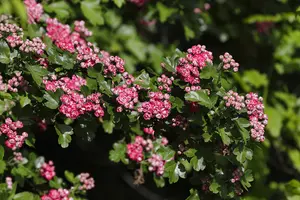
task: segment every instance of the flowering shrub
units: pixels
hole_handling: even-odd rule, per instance
[[[151,173],[158,187],[164,187],[166,179],[171,184],[183,179],[189,179],[191,183],[190,199],[198,199],[207,197],[228,199],[238,197],[251,187],[253,177],[247,162],[253,158],[253,151],[259,143],[264,141],[264,131],[269,118],[265,115],[261,97],[254,93],[249,93],[244,96],[236,92],[228,83],[231,73],[238,71],[239,65],[228,52],[220,56],[221,62],[218,66],[213,64],[213,54],[203,45],[196,45],[183,52],[176,50],[175,54],[161,63],[163,74],[159,76],[142,71],[132,75],[125,71],[125,61],[121,58],[99,49],[96,45],[87,40],[92,34],[85,26],[85,21],[74,21],[74,28],[44,14],[41,5],[33,1],[25,1],[28,14],[28,23],[35,23],[41,28],[41,36],[30,38],[23,31],[10,17],[1,17],[0,28],[0,62],[4,73],[1,82],[1,102],[4,106],[0,111],[4,117],[0,129],[6,140],[1,152],[6,160],[2,162],[2,174],[6,174],[3,193],[7,197],[16,199],[33,198],[45,200],[54,199],[80,199],[90,189],[96,185],[88,173],[83,173],[75,177],[72,173],[66,171],[65,175],[69,183],[65,183],[56,176],[54,163],[51,161],[45,162],[42,156],[37,158],[33,152],[24,157],[18,152],[25,142],[28,146],[34,146],[35,128],[45,129],[49,126],[54,126],[58,137],[58,143],[65,149],[72,140],[72,134],[79,132],[78,127],[87,126],[84,121],[98,118],[99,123],[93,126],[102,126],[105,132],[110,133],[120,129],[120,141],[117,140],[109,154],[110,161],[123,163],[139,171],[135,183],[140,184],[144,182],[144,174]],[[25,179],[32,179],[34,185],[49,185],[48,189],[15,194],[17,186],[23,187]],[[26,124],[21,121],[25,116],[18,115],[23,108],[31,111],[25,115]],[[39,119],[39,123],[35,123],[32,119]],[[19,129],[24,130],[21,135]]]

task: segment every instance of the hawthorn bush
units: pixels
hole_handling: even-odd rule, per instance
[[[226,199],[237,198],[250,188],[253,177],[247,162],[253,158],[253,152],[265,139],[264,134],[268,119],[264,112],[263,99],[256,94],[251,92],[245,95],[240,95],[230,83],[231,74],[238,71],[239,65],[228,52],[219,57],[219,65],[213,64],[213,54],[202,45],[194,45],[184,53],[177,49],[171,57],[167,57],[161,64],[163,74],[149,73],[144,70],[131,74],[126,72],[124,60],[98,48],[95,43],[88,42],[88,37],[93,34],[85,26],[85,21],[75,21],[71,26],[60,22],[44,13],[42,5],[32,0],[24,0],[28,17],[27,22],[34,25],[38,31],[30,38],[30,30],[24,30],[18,26],[16,20],[6,15],[1,15],[0,32],[1,40],[0,44],[1,80],[1,112],[3,117],[0,129],[3,140],[1,151],[1,170],[3,182],[1,189],[1,197],[7,199],[84,199],[85,192],[95,186],[93,178],[87,173],[82,173],[77,176],[65,170],[66,183],[55,175],[55,163],[36,156],[33,151],[37,129],[44,130],[53,126],[58,136],[58,143],[64,148],[68,147],[73,134],[80,134],[84,128],[97,130],[101,126],[106,133],[118,132],[118,138],[109,154],[110,160],[123,163],[136,171],[135,184],[143,184],[145,174],[152,173],[154,181],[158,187],[164,187],[166,179],[170,184],[178,182],[180,178],[190,180],[190,196],[186,199],[214,199],[219,198]]]

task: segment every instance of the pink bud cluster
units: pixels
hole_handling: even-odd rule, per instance
[[[32,41],[28,39],[27,38],[25,42],[23,42],[23,43],[20,47],[19,49],[24,52],[29,53],[29,52],[39,54],[37,55],[41,55],[43,54],[46,47],[46,46],[39,37],[35,37],[37,38],[33,38]]]
[[[75,75],[73,75],[71,79],[68,77],[63,77],[58,80],[57,79],[56,75],[52,75],[51,77],[52,81],[45,78],[43,81],[44,85],[45,83],[45,88],[47,91],[51,91],[54,92],[58,89],[62,89],[64,92],[69,94],[70,93],[74,91],[80,91],[81,86],[83,86],[87,84],[86,80],[79,76]]]
[[[104,71],[103,69],[104,74],[109,75],[109,74],[116,77],[117,73],[124,73],[125,71],[124,64],[125,66],[125,61],[119,57],[117,56],[111,56],[108,52],[104,51],[101,51],[102,57],[100,58],[100,62],[104,64]]]
[[[235,108],[237,110],[242,110],[240,109],[245,108],[244,97],[245,96],[239,96],[239,94],[238,93],[231,90],[226,93],[226,94],[223,98],[226,102],[226,107],[230,107],[231,106]]]
[[[127,0],[130,2],[135,4],[140,7],[144,5],[148,0]]]
[[[0,74],[0,91],[4,91],[6,92],[7,90],[11,92],[18,92],[18,88],[16,87],[24,87],[26,84],[26,80],[25,82],[23,75],[22,77],[21,72],[15,72],[15,76],[10,79],[9,79],[7,84],[5,83],[3,83],[3,78]]]
[[[153,118],[162,119],[164,119],[168,117],[170,113],[171,107],[171,103],[169,100],[170,97],[169,94],[164,94],[160,92],[149,92],[148,97],[149,95],[150,100],[147,102],[143,102],[141,106],[141,107],[138,108],[138,112],[144,113],[143,114],[143,116],[145,120],[149,120]]]
[[[75,21],[74,24],[75,25],[74,30],[79,33],[83,35],[81,36],[88,37],[92,35],[92,32],[88,30],[85,26],[85,22],[81,20],[82,21]]]
[[[7,136],[7,140],[5,141],[5,145],[9,148],[13,150],[16,150],[17,148],[21,148],[24,143],[25,140],[28,136],[29,135],[25,132],[22,133],[22,135],[18,135],[17,130],[23,128],[23,123],[20,121],[13,122],[11,119],[12,118],[6,118],[4,123],[0,126],[0,135],[4,134]]]
[[[41,176],[45,178],[45,179],[49,181],[53,179],[53,178],[56,174],[55,171],[55,167],[52,161],[49,161],[47,164],[46,162],[42,164],[40,171]]]
[[[187,120],[186,118],[180,115],[178,115],[174,118],[172,118],[172,126],[175,127],[179,127],[183,129],[184,130],[186,129],[187,125],[188,125]]]
[[[10,18],[13,18],[11,16],[3,14],[1,14],[0,17],[0,23],[8,23]]]
[[[117,112],[122,112],[123,108],[132,110],[138,101],[138,93],[136,88],[134,87],[127,87],[127,86],[125,83],[124,85],[118,86],[112,89],[113,93],[118,96],[116,99],[116,100],[120,106],[117,108]]]
[[[158,89],[161,91],[165,90],[167,92],[171,92],[171,87],[170,87],[173,83],[174,79],[175,78],[171,77],[170,78],[163,74],[162,73],[161,77],[159,77],[158,76],[157,81],[159,84]]]
[[[31,24],[36,24],[34,23],[39,22],[41,17],[43,13],[43,8],[41,4],[36,2],[35,0],[24,0],[24,3],[26,7],[28,19],[28,23]]]
[[[268,118],[266,114],[264,112],[263,98],[262,97],[258,97],[258,95],[254,93],[250,93],[246,95],[246,99],[245,101],[247,109],[247,112],[249,117],[250,123],[252,127],[251,132],[251,137],[257,141],[259,142],[263,142],[265,138],[264,136],[265,128],[268,122]]]
[[[13,155],[14,153],[14,158],[13,158],[15,162],[20,163],[22,163],[24,159],[24,157],[23,157],[21,152],[14,152]]]
[[[199,86],[194,86],[194,85],[190,87],[189,86],[185,87],[185,90],[186,92],[195,91],[201,90],[201,87]]]
[[[78,177],[81,183],[83,183],[83,185],[78,188],[81,190],[90,190],[95,187],[95,182],[92,176],[91,178],[89,173],[80,173],[82,174],[78,175]]]
[[[70,193],[67,189],[61,189],[61,188],[57,190],[53,189],[48,192],[48,194],[44,194],[41,198],[41,200],[73,200],[73,198],[67,196],[71,195],[70,194]]]
[[[199,70],[203,69],[207,64],[208,63],[212,63],[213,55],[212,57],[212,52],[207,51],[205,46],[197,45],[187,50],[188,53],[185,58],[180,58],[179,60],[179,64],[176,68],[177,72],[183,81],[184,81],[193,85],[198,84],[200,83],[200,79],[199,77],[200,73]]]
[[[154,131],[153,127],[147,127],[143,129],[144,133],[154,136],[155,130]]]
[[[15,47],[21,45],[23,42],[22,37],[23,39],[23,29],[18,26],[14,24],[4,23],[0,23],[0,38],[5,37],[7,41],[11,47]]]
[[[231,68],[233,68],[233,71],[236,72],[238,71],[239,67],[239,63],[238,63],[233,59],[232,55],[231,55],[227,52],[223,55],[222,55],[219,57],[220,59],[223,63],[223,69],[227,70]]]
[[[233,175],[232,173],[233,177],[231,180],[232,183],[234,183],[240,180],[240,179],[243,175],[242,171],[240,169],[236,169],[235,171],[234,169]]]
[[[43,65],[43,68],[47,68],[49,64],[48,59],[46,58],[37,58],[37,60],[42,67]]]
[[[159,176],[163,175],[164,171],[164,166],[166,162],[167,161],[163,160],[162,156],[161,156],[157,154],[151,154],[153,155],[149,158],[148,159],[149,164],[150,162],[150,166],[148,168],[150,172],[156,171],[155,172],[157,173],[155,174]]]
[[[83,68],[93,67],[95,64],[100,63],[100,59],[98,55],[98,53],[101,51],[96,46],[89,42],[86,45],[85,42],[81,42],[81,45],[77,45],[76,48],[78,54],[77,55],[77,60],[81,62],[80,65]],[[75,44],[79,44],[77,41],[81,40],[79,37],[75,43]]]
[[[138,162],[141,162],[144,158],[144,153],[143,155],[144,147],[146,151],[150,151],[153,147],[153,145],[152,140],[148,139],[146,140],[140,136],[136,136],[134,143],[127,144],[127,154],[131,160]]]
[[[12,183],[12,178],[10,177],[6,177],[6,179],[7,189],[11,190],[12,189],[13,181]]]
[[[83,115],[88,112],[94,111],[94,115],[97,117],[103,117],[104,115],[104,111],[100,104],[100,100],[101,94],[99,93],[94,93],[85,97],[81,94],[74,92],[69,93],[71,94],[66,94],[62,95],[60,99],[62,103],[62,104],[59,109],[59,111],[69,118],[74,119],[78,118],[81,115]]]

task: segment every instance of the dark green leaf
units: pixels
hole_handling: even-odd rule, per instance
[[[120,161],[125,159],[126,152],[127,148],[126,150],[126,144],[124,143],[114,143],[113,148],[115,149],[111,150],[110,149],[109,155],[109,159],[114,162],[120,162]]]
[[[67,180],[71,183],[75,184],[76,180],[74,174],[73,173],[66,170],[64,173],[65,176]]]
[[[0,62],[6,64],[8,64],[10,61],[10,49],[8,45],[4,40],[0,40]]]
[[[117,7],[121,8],[124,3],[125,5],[125,0],[113,0],[114,2],[117,6]]]
[[[138,85],[139,85],[144,88],[148,88],[150,85],[150,79],[149,74],[144,71],[140,74],[140,75],[136,77],[134,83]]]
[[[196,152],[197,152],[197,150],[193,148],[191,148],[184,152],[185,155],[190,158],[194,157]]]
[[[163,177],[161,176],[156,176],[155,173],[153,178],[155,183],[158,188],[161,188],[165,186],[165,181]]]
[[[3,174],[6,168],[6,162],[2,160],[0,160],[0,174]]]
[[[94,25],[102,25],[104,22],[104,20],[102,16],[102,12],[100,4],[100,0],[86,0],[81,2],[81,9],[84,16]]]
[[[40,197],[38,195],[28,192],[23,192],[16,194],[13,199],[14,200],[40,200]]]
[[[49,72],[45,69],[42,67],[38,65],[28,65],[26,66],[31,75],[33,79],[39,87],[41,84],[44,76],[48,75]]]
[[[194,170],[197,171],[201,171],[199,170],[203,171],[206,167],[205,163],[204,165],[204,160],[202,156],[199,160],[197,157],[198,156],[194,156],[191,160],[190,162],[192,165]]]
[[[1,145],[0,146],[0,160],[3,160],[5,153],[4,147]]]
[[[29,96],[20,96],[20,104],[22,108],[31,103],[31,100],[27,97]]]
[[[198,191],[195,189],[190,189],[190,196],[185,200],[200,200],[200,198],[198,194]]]

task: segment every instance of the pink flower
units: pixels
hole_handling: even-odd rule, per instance
[[[78,177],[81,183],[83,183],[83,185],[78,188],[81,190],[89,190],[95,187],[95,182],[92,176],[91,178],[89,173],[80,173],[82,174],[78,175]]]
[[[55,175],[56,175],[55,170],[55,166],[54,166],[52,161],[48,161],[50,162],[46,163],[47,162],[43,163],[43,164],[40,170],[41,176],[48,180],[48,181],[52,180]]]
[[[25,4],[27,10],[28,22],[30,24],[36,24],[34,23],[39,22],[41,17],[43,13],[43,8],[41,4],[36,2],[35,0],[24,0],[24,4]]]

